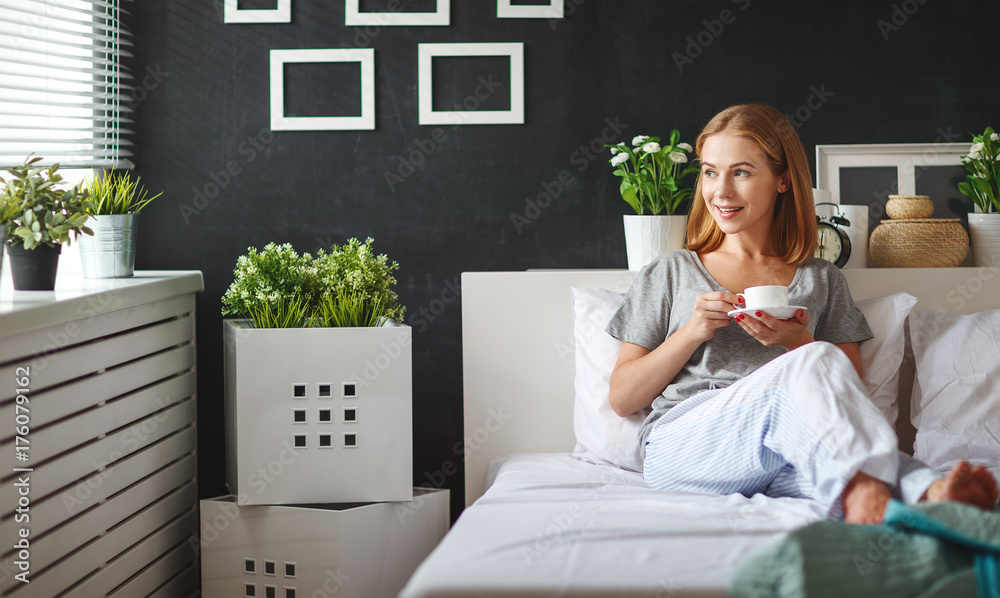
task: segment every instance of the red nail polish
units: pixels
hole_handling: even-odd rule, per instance
[[[756,311],[755,314],[758,318],[759,317],[762,315],[762,312],[760,311]]]

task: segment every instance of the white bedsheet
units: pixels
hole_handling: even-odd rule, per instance
[[[405,598],[576,596],[681,598],[691,596],[723,596],[732,572],[743,557],[782,532],[822,519],[821,509],[808,500],[764,497],[722,496],[650,490],[640,475],[608,466],[589,464],[561,454],[520,454],[492,464],[487,480],[488,491],[462,514],[443,541],[415,573],[400,595]]]

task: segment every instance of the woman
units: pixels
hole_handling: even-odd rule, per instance
[[[894,432],[869,398],[861,380],[860,342],[873,337],[862,313],[855,307],[843,275],[832,264],[812,257],[816,246],[816,225],[808,163],[797,134],[785,117],[768,105],[734,105],[715,116],[698,137],[696,150],[702,165],[689,220],[687,249],[662,256],[644,269],[606,330],[623,342],[611,379],[610,404],[622,417],[652,406],[640,435],[646,482],[653,488],[689,491],[811,497],[827,507],[829,515],[857,523],[878,522],[893,493],[905,501],[955,499],[989,508],[997,501],[997,484],[984,468],[960,464],[946,478],[899,452]],[[781,321],[763,312],[731,318],[726,314],[739,306],[735,292],[760,284],[789,286],[789,304],[805,306],[790,319]]]

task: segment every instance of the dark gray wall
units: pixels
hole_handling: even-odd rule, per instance
[[[665,135],[676,126],[690,143],[712,114],[733,103],[762,100],[793,116],[810,157],[816,144],[934,142],[949,130],[963,140],[1000,120],[1000,57],[995,47],[1000,3],[902,0],[850,2],[567,0],[565,20],[497,20],[493,0],[452,0],[451,27],[345,28],[342,0],[292,0],[291,24],[227,25],[221,21],[222,0],[142,0],[131,7],[136,44],[134,68],[144,86],[135,96],[138,172],[152,189],[165,192],[145,215],[137,266],[146,269],[200,269],[207,285],[198,303],[200,478],[202,496],[224,494],[222,373],[220,297],[231,281],[235,259],[250,246],[289,241],[301,252],[354,237],[374,236],[376,248],[401,264],[398,289],[414,329],[414,481],[451,487],[455,517],[464,501],[462,472],[444,475],[459,463],[462,438],[460,304],[454,292],[463,271],[539,268],[617,268],[625,265],[621,215],[627,211],[603,153],[593,157],[588,147],[641,134]],[[525,45],[525,125],[417,126],[417,43],[519,41]],[[269,132],[268,50],[275,48],[342,48],[371,47],[376,49],[376,127],[375,131]],[[356,110],[357,76],[345,69],[293,69],[288,100],[302,114]],[[438,102],[460,101],[474,92],[478,76],[509,82],[504,61],[465,59],[436,64]],[[537,211],[527,204],[549,188],[555,197]],[[501,86],[483,107],[503,107],[508,97]],[[404,159],[419,166],[390,187],[385,173],[408,173]]]

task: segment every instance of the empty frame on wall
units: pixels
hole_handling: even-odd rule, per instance
[[[512,5],[510,0],[497,0],[497,18],[534,18],[561,19],[564,15],[564,0],[549,0],[549,4],[527,5]]]
[[[450,0],[436,0],[436,10],[432,12],[406,12],[398,10],[387,12],[360,12],[360,0],[345,0],[345,25],[350,26],[446,26],[450,24]]]
[[[270,82],[271,130],[276,131],[328,130],[370,130],[375,128],[375,108],[374,49],[283,49],[270,51]],[[285,116],[285,63],[323,63],[325,62],[359,62],[361,71],[361,83],[359,92],[361,97],[361,116]],[[308,93],[309,89],[301,92]]]
[[[418,124],[422,125],[519,124],[524,124],[524,84],[523,43],[513,42],[511,43],[446,43],[418,44]],[[458,57],[477,56],[508,56],[510,65],[510,101],[508,110],[470,110],[434,111],[433,106],[433,87],[432,74],[433,58],[440,56]]]
[[[888,144],[816,145],[817,170],[816,177],[817,188],[830,190],[833,203],[841,203],[841,182],[840,169],[845,168],[866,168],[887,167],[896,168],[896,184],[893,192],[902,195],[916,195],[917,169],[924,167],[947,166],[962,166],[961,158],[969,153],[971,143],[958,143]]]
[[[247,23],[291,23],[291,0],[277,0],[277,6],[273,9],[239,9],[237,0],[224,0],[224,23],[230,24]]]

